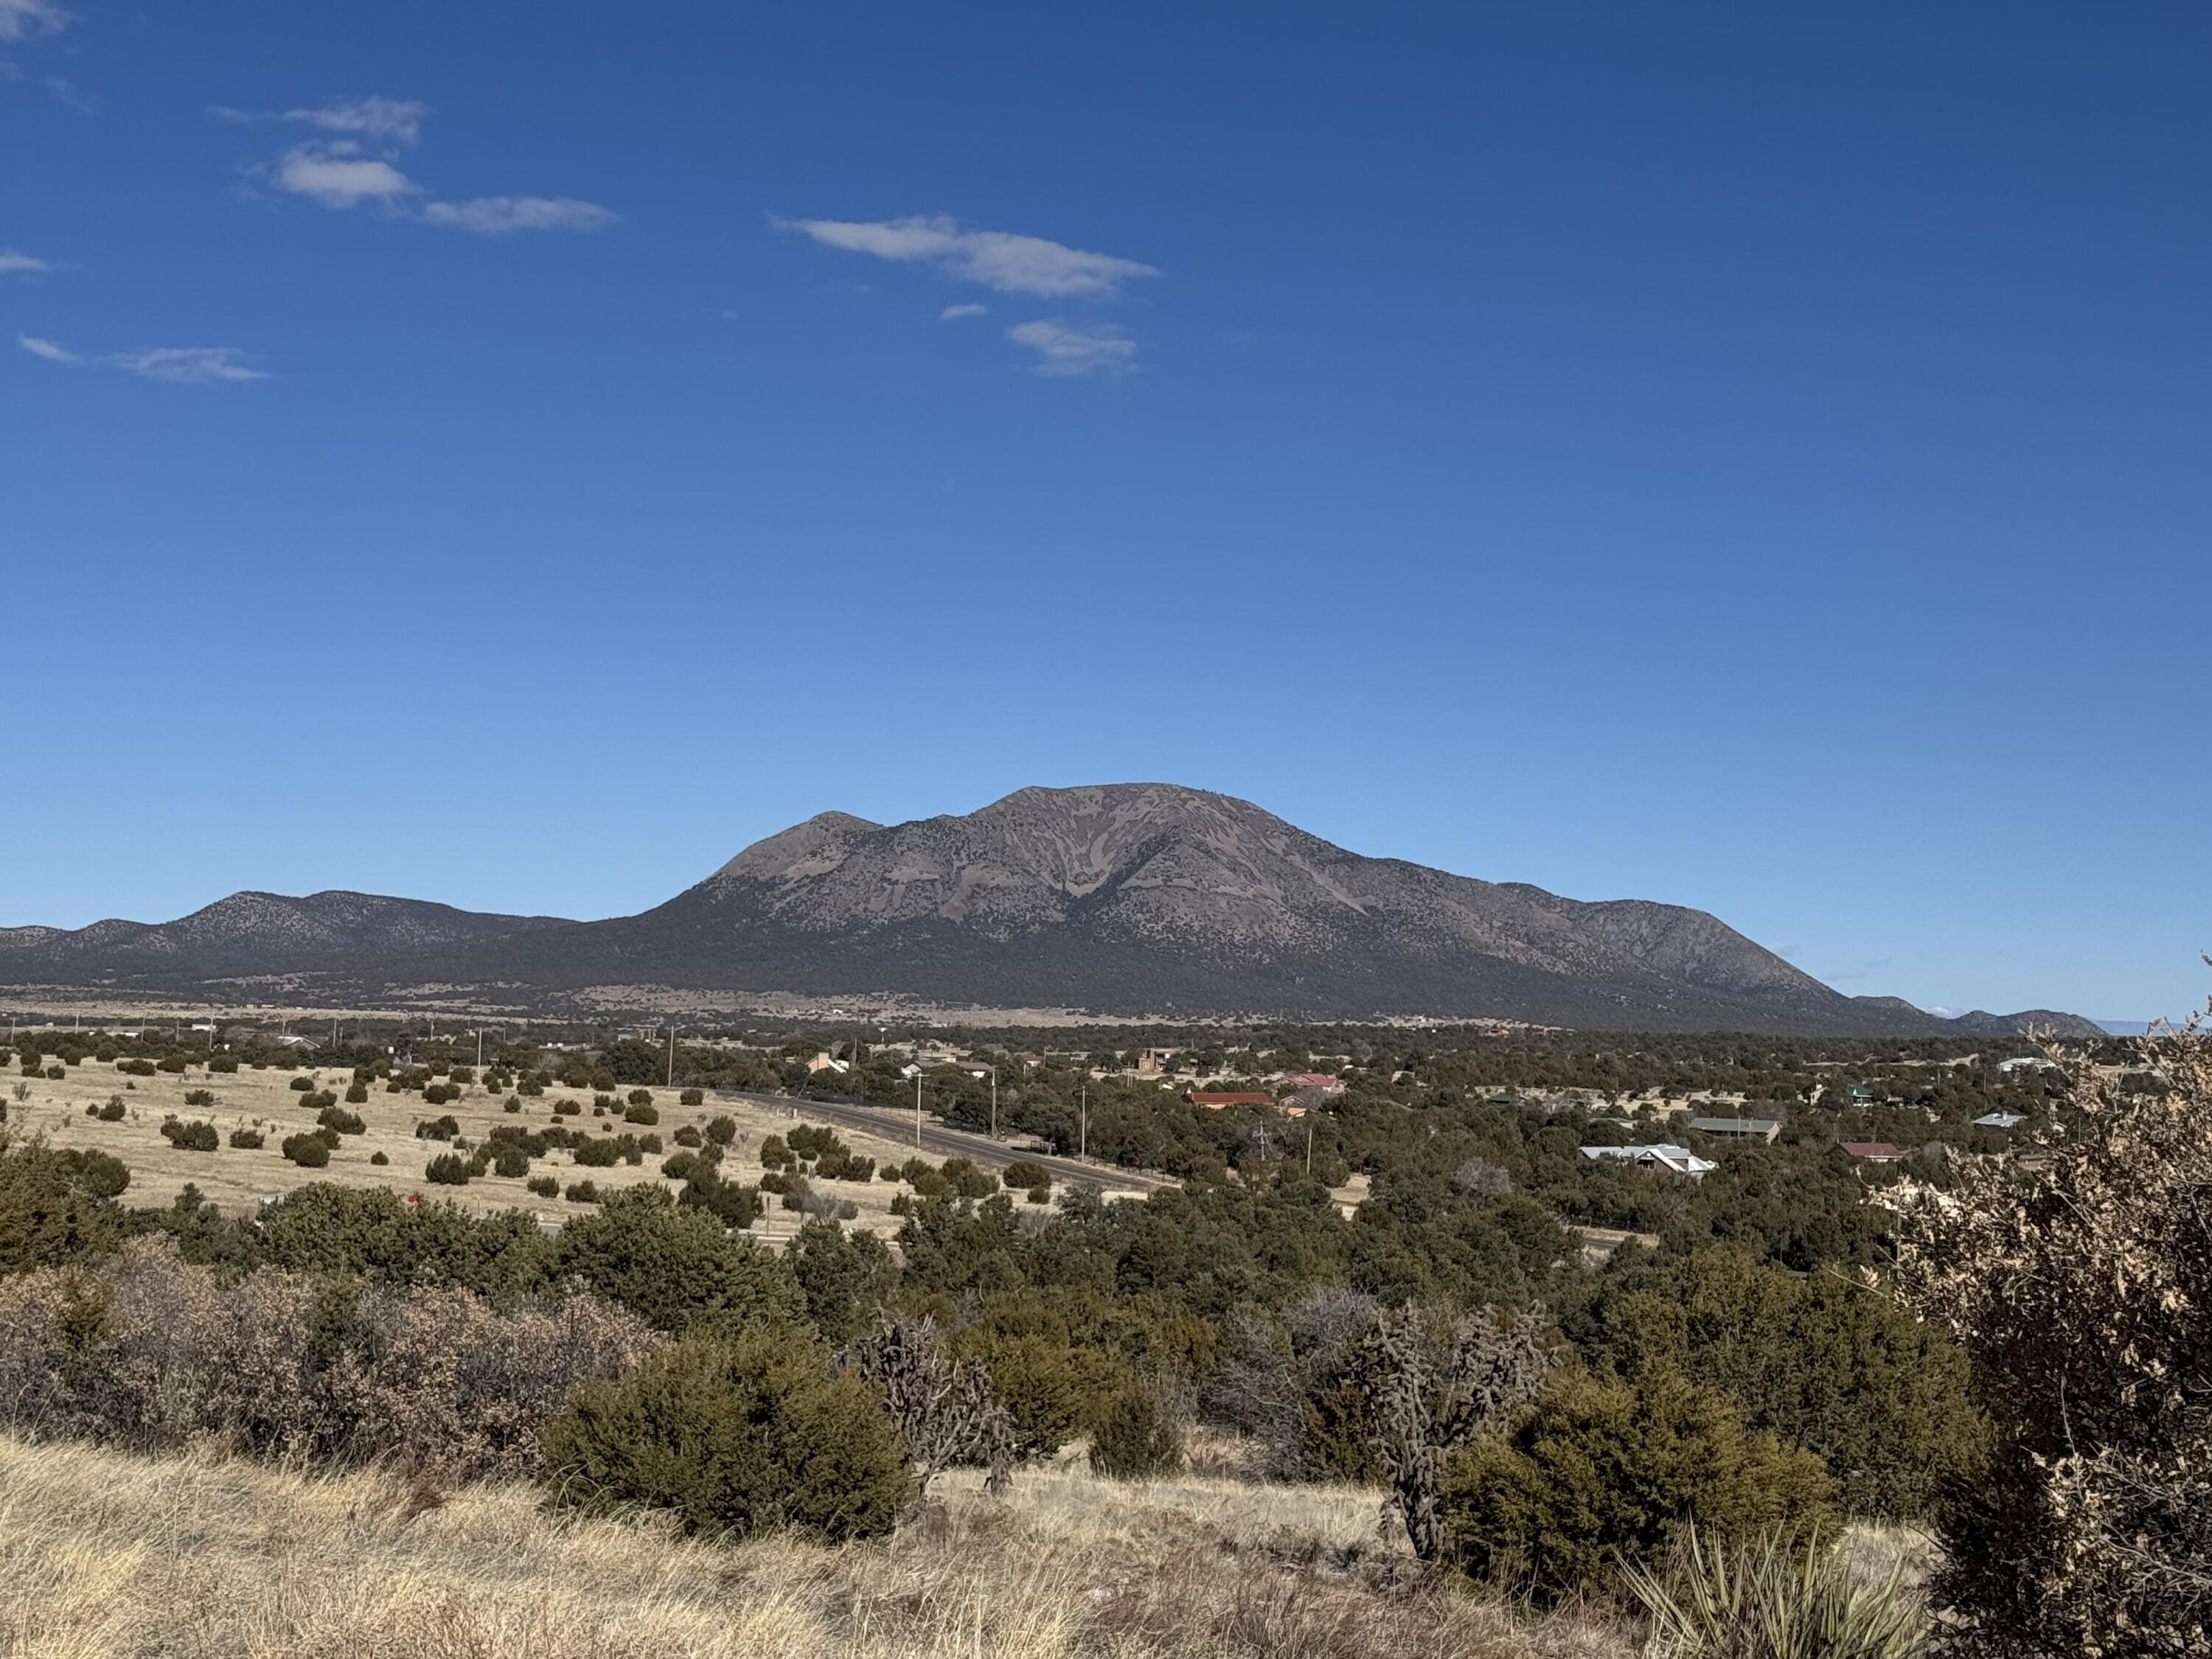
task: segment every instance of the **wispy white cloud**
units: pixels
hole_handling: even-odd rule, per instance
[[[410,146],[418,142],[422,121],[429,111],[420,101],[372,96],[360,99],[337,100],[315,107],[289,109],[277,118],[288,122],[307,124],[325,131]]]
[[[307,125],[327,132],[401,147],[412,147],[418,142],[422,121],[429,112],[427,106],[416,100],[371,96],[356,99],[337,100],[313,107],[297,107],[283,111],[257,111],[222,105],[209,106],[209,115],[232,125],[246,125],[274,122]]]
[[[0,249],[0,274],[14,274],[50,272],[58,268],[51,262],[10,249]]]
[[[96,114],[100,107],[100,100],[64,77],[57,76],[41,77],[40,85],[59,102],[76,112],[88,116]]]
[[[0,0],[0,41],[12,41],[58,33],[73,21],[73,15],[51,0]]]
[[[422,217],[428,223],[465,230],[479,235],[495,236],[526,230],[586,232],[601,230],[617,222],[618,216],[604,206],[574,198],[502,196],[454,203],[430,202],[422,210]]]
[[[417,144],[428,107],[418,100],[370,96],[273,112],[258,112],[225,106],[210,106],[209,114],[237,125],[273,121],[307,125],[331,136],[295,143],[272,164],[252,164],[243,171],[283,191],[339,211],[370,205],[391,215],[484,236],[500,236],[526,230],[594,232],[618,222],[615,212],[599,204],[568,197],[495,196],[458,201],[427,200],[428,191],[397,165],[402,151]]]
[[[246,382],[268,378],[264,373],[246,366],[236,348],[154,348],[106,355],[91,362],[100,366],[123,370],[151,380],[185,386]],[[86,366],[88,361],[53,340],[19,333],[18,343],[21,349],[48,362],[73,367]]]
[[[981,316],[988,313],[988,307],[975,303],[949,305],[939,313],[939,321],[947,321]]]
[[[368,202],[392,207],[420,192],[420,187],[386,161],[350,154],[342,146],[300,145],[287,152],[276,165],[272,177],[278,187],[332,209],[348,210]]]
[[[149,379],[174,384],[196,385],[246,382],[268,377],[261,372],[245,366],[236,348],[155,348],[135,352],[111,354],[101,360],[104,363]]]
[[[1055,319],[1025,322],[1006,330],[1007,339],[1039,353],[1034,372],[1052,377],[1080,377],[1099,373],[1119,374],[1133,368],[1138,346],[1124,330],[1103,324],[1070,324]]]
[[[773,221],[778,228],[799,232],[823,246],[899,262],[925,264],[959,280],[970,281],[1002,293],[1063,298],[1114,298],[1125,281],[1161,275],[1156,268],[1136,261],[1073,248],[1047,239],[1003,232],[964,229],[951,217],[941,215],[873,222],[842,222],[825,220]]]

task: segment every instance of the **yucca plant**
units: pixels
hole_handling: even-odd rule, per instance
[[[1692,1528],[1663,1575],[1640,1565],[1624,1564],[1623,1577],[1652,1621],[1647,1651],[1656,1659],[1917,1659],[1929,1647],[1931,1624],[1917,1592],[1905,1583],[1902,1561],[1881,1582],[1856,1581],[1841,1553],[1822,1549],[1818,1536],[1802,1540],[1775,1533],[1734,1548],[1707,1547]]]

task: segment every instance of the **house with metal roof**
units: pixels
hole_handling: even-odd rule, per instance
[[[1758,1140],[1770,1145],[1778,1135],[1783,1126],[1778,1121],[1756,1118],[1692,1117],[1687,1121],[1687,1127],[1700,1133],[1721,1137]]]
[[[1579,1148],[1583,1156],[1592,1160],[1616,1160],[1632,1163],[1641,1168],[1662,1170],[1695,1181],[1718,1167],[1714,1162],[1698,1157],[1683,1147],[1671,1144],[1613,1146],[1585,1146]]]
[[[1891,1143],[1849,1141],[1842,1143],[1844,1152],[1855,1158],[1869,1163],[1885,1164],[1899,1161],[1908,1155],[1905,1152]]]

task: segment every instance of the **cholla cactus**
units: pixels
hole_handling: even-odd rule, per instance
[[[1445,1537],[1439,1507],[1439,1476],[1444,1457],[1509,1407],[1533,1394],[1547,1365],[1534,1320],[1504,1318],[1486,1310],[1442,1331],[1432,1330],[1413,1310],[1380,1316],[1362,1344],[1357,1370],[1369,1400],[1376,1444],[1390,1491],[1385,1510],[1397,1515],[1418,1557],[1433,1562],[1443,1553]]]
[[[918,1478],[917,1504],[926,1499],[930,1481],[945,1468],[957,1465],[988,1466],[987,1491],[998,1495],[1008,1486],[1015,1441],[1008,1415],[993,1391],[988,1367],[978,1361],[954,1361],[946,1353],[934,1320],[879,1311],[873,1328],[844,1350],[843,1365],[882,1389],[908,1449],[909,1462]]]
[[[1904,1223],[1895,1285],[1909,1306],[1950,1329],[1971,1356],[2001,1433],[1989,1473],[1944,1522],[1945,1561],[1934,1590],[1960,1616],[1952,1644],[1977,1654],[2081,1653],[2105,1658],[2212,1653],[2212,1044],[2197,1020],[2143,1040],[2132,1071],[2098,1070],[2085,1057],[2045,1046],[2072,1084],[2071,1109],[2021,1158],[1971,1161],[1948,1190],[1914,1182],[1892,1190]]]

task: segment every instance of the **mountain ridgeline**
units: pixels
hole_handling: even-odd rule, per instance
[[[820,998],[894,995],[951,1007],[1065,1008],[1169,1019],[1243,1015],[1322,1019],[1424,1015],[1623,1030],[1733,1030],[1820,1033],[2002,1035],[2034,1015],[1936,1018],[1896,999],[1843,996],[1702,911],[1638,900],[1588,902],[1346,851],[1240,799],[1169,785],[1023,789],[975,812],[887,826],[827,812],[749,847],[705,880],[645,914],[593,922],[479,915],[417,902],[334,892],[295,899],[246,892],[164,926],[106,921],[72,933],[36,927],[0,930],[0,982],[253,995],[255,981],[282,975],[289,996],[403,1000],[432,986],[501,1006],[582,1006],[624,989]],[[2039,1022],[2088,1035],[2089,1022],[2051,1013]]]

